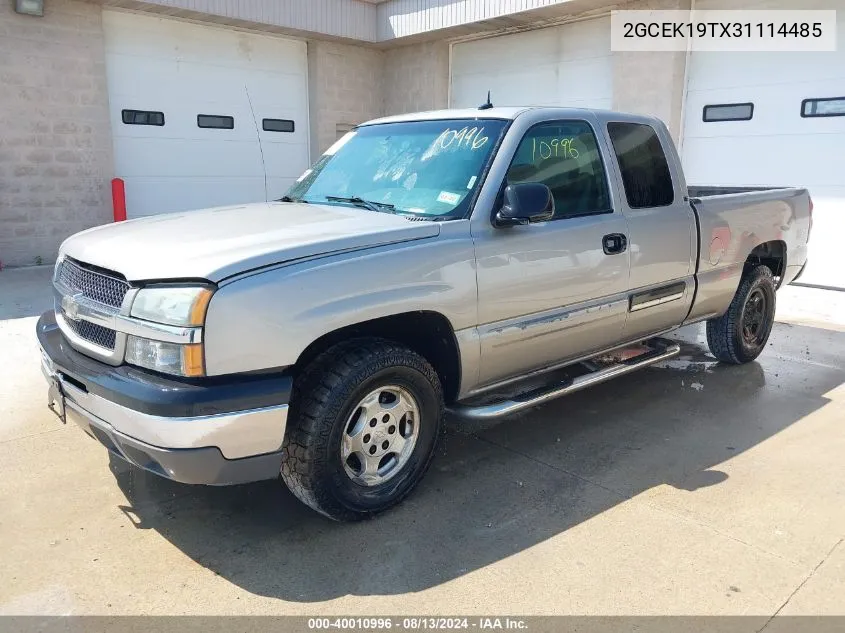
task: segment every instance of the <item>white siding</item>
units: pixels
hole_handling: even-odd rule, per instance
[[[455,1],[433,0],[388,0],[380,4],[377,11],[378,23],[377,35],[378,42],[472,23],[512,15],[517,13],[567,3],[573,0],[475,0]]]
[[[150,6],[161,7],[163,12],[185,17],[199,17],[203,14],[215,16],[227,20],[264,24],[288,29],[372,42],[376,40],[376,5],[358,0],[145,0],[141,3],[134,0],[105,0],[106,4],[134,9],[149,10]]]
[[[105,0],[105,4],[144,11],[154,10],[159,7],[161,12],[179,16],[201,18],[203,14],[215,16],[224,22],[248,22],[369,42],[381,42],[442,29],[504,18],[516,22],[527,22],[531,17],[516,15],[530,11],[568,4],[574,0],[389,0],[377,4],[360,0]]]

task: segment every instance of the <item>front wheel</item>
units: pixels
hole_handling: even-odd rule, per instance
[[[720,361],[733,364],[742,364],[754,360],[765,348],[774,323],[776,303],[776,292],[772,272],[767,266],[759,265],[745,273],[726,313],[720,317],[707,321],[706,330],[708,346],[715,357]]]
[[[317,511],[335,520],[357,520],[387,509],[407,496],[423,476],[433,456],[442,423],[444,405],[441,384],[435,371],[423,357],[404,347],[381,339],[360,339],[335,346],[317,357],[305,370],[296,385],[290,424],[283,447],[282,479],[295,496]]]

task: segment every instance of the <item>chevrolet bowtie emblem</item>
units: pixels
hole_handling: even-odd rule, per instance
[[[62,297],[61,305],[64,315],[75,321],[79,321],[79,309],[80,305],[79,302],[82,297],[82,293],[78,293],[73,295],[66,295]]]

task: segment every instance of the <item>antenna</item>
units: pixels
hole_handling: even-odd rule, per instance
[[[251,99],[249,93],[247,85],[245,84],[245,90],[256,132],[264,176],[264,181],[265,201],[269,201],[268,184],[268,180],[266,164],[261,139],[261,135],[258,127],[257,120]]]
[[[479,110],[484,110],[489,109],[494,107],[491,101],[491,94],[489,90],[488,90],[486,103],[483,104],[478,107]]]

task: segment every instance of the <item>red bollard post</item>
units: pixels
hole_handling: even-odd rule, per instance
[[[119,178],[115,178],[111,180],[112,190],[113,204],[114,222],[126,221],[127,217],[126,210],[125,185],[123,179]]]

